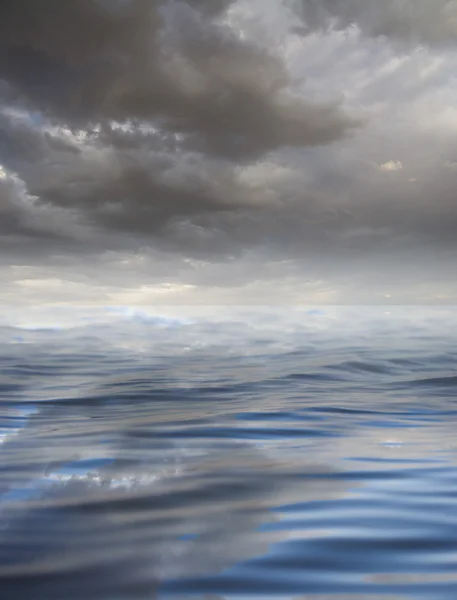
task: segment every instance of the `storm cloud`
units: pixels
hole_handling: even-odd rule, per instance
[[[341,136],[357,122],[344,115],[334,103],[322,104],[313,102],[294,92],[290,75],[281,59],[264,44],[242,38],[236,30],[217,18],[230,2],[194,2],[190,5],[133,0],[126,2],[105,2],[86,0],[76,3],[65,3],[48,0],[39,4],[24,0],[3,3],[0,12],[3,66],[7,81],[24,105],[40,111],[51,120],[75,126],[96,128],[99,123],[113,120],[121,123],[139,121],[185,137],[190,147],[230,156],[257,155],[284,145],[311,145],[329,142]]]
[[[260,297],[299,301],[304,286],[317,291],[313,298],[375,300],[417,286],[417,298],[441,297],[452,302],[457,248],[457,206],[454,193],[457,173],[457,117],[454,109],[457,17],[456,3],[430,0],[381,2],[350,0],[220,1],[82,0],[77,2],[6,0],[0,4],[0,230],[1,261],[8,298],[14,297],[18,265],[35,273],[38,281],[77,280],[112,291],[116,277],[127,295],[139,285],[169,285],[173,289],[195,290],[219,298],[237,293],[248,298],[253,285]]]

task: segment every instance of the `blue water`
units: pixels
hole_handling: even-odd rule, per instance
[[[183,318],[148,317],[134,313],[91,323],[55,327],[4,325],[0,330],[0,598],[32,600],[174,598],[208,600],[237,598],[326,599],[418,598],[457,599],[457,309],[396,309],[266,310],[222,311]]]

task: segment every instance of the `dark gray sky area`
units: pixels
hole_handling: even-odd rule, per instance
[[[0,13],[0,305],[63,304],[76,305],[259,304],[454,304],[457,300],[457,4],[456,0],[67,0],[1,0]]]

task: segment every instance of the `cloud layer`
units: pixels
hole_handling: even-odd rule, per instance
[[[367,0],[261,2],[257,0],[213,1],[82,0],[78,2],[7,0],[0,7],[0,244],[8,301],[17,293],[17,266],[28,267],[42,281],[85,278],[86,286],[101,284],[111,290],[115,278],[128,297],[142,286],[172,285],[184,290],[212,290],[217,298],[233,297],[213,290],[234,289],[247,298],[283,297],[285,301],[298,301],[304,288],[316,299],[375,301],[393,295],[403,300],[410,297],[452,299],[457,233],[457,207],[455,200],[457,114],[454,109],[457,17],[456,2],[436,0],[374,2]],[[130,264],[128,275],[118,264]]]

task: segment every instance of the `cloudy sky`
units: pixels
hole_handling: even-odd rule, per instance
[[[457,300],[457,2],[453,0],[37,0],[1,0],[0,13],[0,304],[7,306],[51,304],[86,305],[229,304],[454,304]]]

